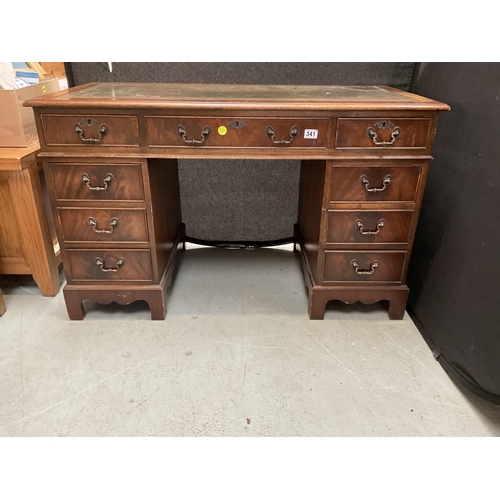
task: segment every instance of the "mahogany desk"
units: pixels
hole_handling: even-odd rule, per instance
[[[389,300],[389,318],[402,319],[409,291],[405,281],[439,113],[450,108],[445,104],[388,87],[226,85],[206,84],[94,83],[29,100],[25,105],[34,107],[41,148],[40,156],[46,173],[67,282],[63,291],[70,319],[84,319],[83,300],[89,299],[102,303],[128,304],[139,299],[150,304],[152,319],[165,319],[165,295],[180,250],[184,249],[185,231],[180,208],[177,158],[300,159],[301,167],[298,219],[295,229],[295,242],[309,294],[309,314],[312,319],[322,319],[328,300],[370,303]]]

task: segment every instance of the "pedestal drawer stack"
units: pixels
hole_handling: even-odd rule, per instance
[[[303,162],[301,174],[301,198],[299,202],[299,223],[296,231],[303,249],[303,263],[310,294],[310,317],[316,319],[323,318],[326,303],[330,300],[341,300],[348,303],[359,301],[371,303],[383,300],[390,301],[389,318],[402,320],[408,294],[405,281],[429,163],[422,154],[431,150],[435,128],[433,119],[390,115],[386,116],[354,118],[339,117],[336,121],[334,150],[343,153],[337,160],[322,162]],[[313,203],[312,192],[322,189],[321,217],[307,216]],[[313,240],[317,237],[317,255],[313,249]],[[318,184],[313,190],[311,184]]]
[[[84,318],[83,300],[90,299],[104,303],[117,302],[126,305],[136,300],[145,300],[150,304],[152,319],[164,319],[166,310],[164,297],[165,283],[170,277],[172,269],[169,265],[177,250],[183,246],[183,226],[181,222],[177,165],[176,160],[159,159],[117,158],[110,154],[114,147],[133,147],[138,145],[138,121],[136,116],[104,114],[90,115],[42,114],[40,118],[46,144],[58,147],[84,145],[86,153],[78,156],[62,155],[44,161],[58,233],[60,237],[67,283],[64,292],[70,319]],[[159,191],[164,184],[164,192]]]

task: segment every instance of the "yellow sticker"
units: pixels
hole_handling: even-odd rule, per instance
[[[42,93],[46,93],[46,89],[47,90],[45,85],[43,85],[42,88]]]
[[[218,130],[219,135],[223,136],[227,134],[227,128],[224,126],[220,126],[219,125]]]

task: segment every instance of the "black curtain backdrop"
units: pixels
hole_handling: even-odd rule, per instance
[[[499,222],[500,206],[500,63],[422,63],[415,86],[415,92],[449,104],[452,111],[441,114],[433,152],[435,159],[431,163],[407,281],[410,288],[409,310],[438,359],[449,374],[478,395],[500,405],[500,226]]]

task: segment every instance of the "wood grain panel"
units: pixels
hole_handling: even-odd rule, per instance
[[[161,276],[165,268],[174,249],[176,240],[182,223],[179,185],[178,166],[176,160],[158,159],[149,159],[148,164],[149,187],[151,198],[151,210],[152,226],[154,230],[154,239],[156,247],[156,256],[158,264],[158,274]]]
[[[22,148],[14,149],[6,148],[11,152],[3,155],[4,167],[13,167],[10,171],[0,171],[0,274],[31,274],[37,285],[44,296],[55,296],[59,290],[59,275],[58,266],[61,260],[54,250],[54,243],[58,243],[51,233],[48,216],[44,202],[43,176],[40,176],[39,168],[32,150],[23,156]]]
[[[323,273],[324,281],[333,282],[395,282],[400,283],[407,253],[405,252],[354,252],[332,251],[327,250],[325,253],[324,271]],[[378,267],[375,268],[372,274],[358,274],[353,266],[353,262],[357,262],[359,266],[358,271],[370,271],[373,267],[374,263],[378,261]]]
[[[6,311],[6,307],[5,302],[2,292],[0,288],[0,316],[2,316],[4,315]]]
[[[305,251],[311,271],[315,279],[319,279],[318,264],[318,257],[319,247],[321,243],[320,236],[323,198],[325,179],[326,161],[303,160],[301,163],[298,212],[298,224]]]
[[[420,119],[398,118],[385,118],[339,118],[337,125],[337,132],[335,144],[335,149],[393,149],[410,148],[425,149],[429,138],[429,133],[431,125],[431,119],[425,118]],[[391,135],[397,126],[400,131],[399,135],[395,138],[393,144],[388,144],[378,145],[374,143],[373,139],[367,136],[367,129],[372,128],[376,132],[376,142],[391,142],[392,138]],[[380,128],[376,124],[390,121],[393,125],[386,128]]]
[[[403,211],[348,211],[328,210],[328,219],[326,243],[407,243],[413,211],[409,210]],[[368,232],[378,232],[378,234],[365,234]]]
[[[152,281],[151,255],[149,250],[127,250],[123,249],[109,250],[66,250],[71,270],[72,281],[102,280],[107,282],[112,281]],[[102,270],[96,262],[96,258],[102,258],[105,269],[116,268],[120,258],[124,259],[124,263],[116,272],[110,271],[106,272]]]
[[[141,164],[126,164],[116,165],[103,163],[99,164],[87,163],[50,163],[50,170],[54,185],[56,200],[94,200],[98,201],[111,200],[144,201],[144,193]],[[81,180],[84,173],[88,174],[91,187],[105,187],[104,180],[109,173],[114,177],[106,190],[92,190]]]
[[[9,174],[5,174],[0,177],[0,259],[10,257],[19,257],[24,256],[22,240],[17,223],[11,192],[9,188]]]
[[[108,209],[92,208],[59,208],[58,211],[64,237],[65,243],[80,242],[148,242],[148,233],[145,210],[141,209],[122,209],[112,208]],[[89,218],[95,219],[96,224],[96,229],[89,222]],[[96,231],[113,231],[110,233],[101,233]],[[114,221],[118,221],[114,227]]]
[[[137,117],[124,115],[85,115],[41,114],[41,119],[43,134],[47,146],[84,146],[90,148],[96,148],[110,146],[139,146],[139,134]],[[80,124],[85,138],[99,139],[98,131],[102,125],[106,125],[107,131],[98,142],[84,142],[75,131],[75,124]],[[87,126],[90,122],[91,126]]]
[[[32,168],[28,168],[12,173],[10,189],[11,189],[17,223],[23,244],[23,254],[31,270],[31,274],[44,296],[54,296],[58,293],[60,284],[58,271],[59,257],[55,255],[52,238],[47,218],[37,165],[33,161]]]
[[[182,125],[186,132],[186,139],[202,140],[201,133],[205,126],[210,127],[211,133],[207,136],[202,145],[204,147],[253,147],[286,148],[325,147],[326,143],[329,119],[279,118],[271,117],[262,119],[250,117],[185,117],[147,116],[146,121],[149,146],[169,146],[178,147],[183,146],[190,147],[177,132],[177,126]],[[290,140],[290,131],[293,126],[298,126],[299,132],[290,144],[275,144],[266,134],[266,129],[269,125],[273,128],[276,141],[285,140]],[[317,139],[306,138],[305,130],[317,130]],[[234,128],[229,124],[238,122],[243,125],[239,128]],[[219,133],[219,127],[225,127],[222,129],[223,135]]]
[[[330,188],[330,202],[361,202],[396,201],[415,201],[418,183],[422,165],[413,166],[333,166],[331,173]],[[387,175],[391,175],[391,182],[383,191],[369,192],[361,182],[362,176],[366,176],[369,189],[374,188],[381,189],[384,185],[384,180]]]

